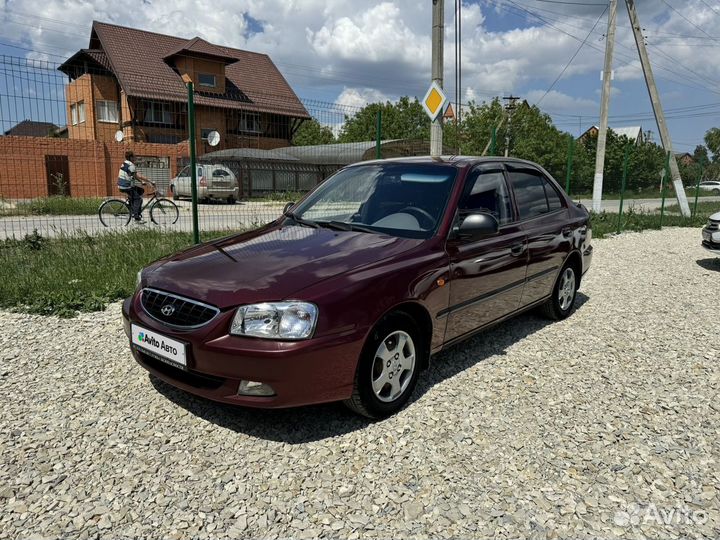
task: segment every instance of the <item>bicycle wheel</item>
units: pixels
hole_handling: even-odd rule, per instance
[[[150,217],[153,223],[160,225],[171,225],[177,222],[179,215],[179,211],[177,205],[169,199],[161,198],[154,202],[150,209]]]
[[[130,209],[126,202],[118,199],[109,199],[102,203],[98,212],[100,221],[105,227],[112,228],[124,227],[128,224],[131,218],[131,214]]]

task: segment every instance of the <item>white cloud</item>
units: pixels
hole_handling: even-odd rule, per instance
[[[597,112],[599,109],[599,103],[589,99],[574,97],[555,90],[549,91],[546,96],[544,90],[532,90],[526,93],[526,98],[529,103],[534,104],[542,98],[541,108],[551,110],[555,112],[570,113],[574,114],[581,113]]]
[[[431,3],[423,0],[127,0],[123,2],[60,0],[9,0],[0,4],[3,41],[18,43],[44,53],[28,53],[31,60],[61,60],[46,53],[67,56],[88,45],[91,20],[95,19],[188,38],[198,35],[212,42],[269,54],[301,97],[314,97],[354,106],[404,95],[422,97],[429,83],[430,65]],[[556,11],[557,15],[542,11],[546,24],[528,16],[524,24],[496,2],[467,2],[463,7],[463,96],[467,99],[486,100],[509,91],[537,99],[563,69],[602,10],[527,2],[528,9]],[[705,86],[717,91],[720,76],[720,55],[701,31],[657,0],[637,0],[638,7],[657,79],[670,78],[684,84]],[[557,87],[564,91],[572,80],[572,96],[555,89],[542,101],[542,107],[567,110],[582,109],[594,112],[597,108],[595,92],[602,63],[605,19],[601,20],[592,36],[565,72]],[[614,83],[620,86],[643,78],[623,5],[619,7]],[[674,2],[682,14],[713,36],[719,19],[702,0],[690,0],[683,6]],[[453,65],[453,2],[446,2],[445,91],[454,100]],[[520,27],[498,31],[499,26],[489,27],[488,20],[494,23],[502,15],[504,24],[516,24]],[[639,99],[627,91],[617,101]],[[679,37],[700,35],[703,39]]]
[[[349,108],[361,108],[370,103],[392,101],[388,96],[377,90],[370,88],[344,88],[343,90],[335,101],[336,105],[345,106]]]

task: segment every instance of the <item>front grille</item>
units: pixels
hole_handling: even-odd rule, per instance
[[[196,328],[204,325],[211,321],[220,311],[218,308],[197,301],[145,287],[142,291],[141,303],[144,309],[151,317],[164,324],[179,328]]]
[[[706,230],[711,231],[713,231],[720,230],[720,222],[710,220],[706,226]]]

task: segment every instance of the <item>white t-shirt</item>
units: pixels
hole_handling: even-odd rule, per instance
[[[136,167],[133,163],[126,159],[120,169],[118,181],[118,184],[122,186],[125,185],[131,187],[135,186],[138,183],[135,179]]]

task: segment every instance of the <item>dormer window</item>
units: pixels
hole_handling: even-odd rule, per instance
[[[198,85],[206,87],[216,87],[216,75],[212,74],[202,73],[198,73]]]

